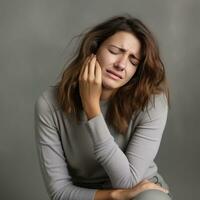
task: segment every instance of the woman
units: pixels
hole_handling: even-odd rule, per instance
[[[151,33],[141,21],[128,15],[111,18],[94,27],[86,33],[73,59],[63,73],[60,81],[54,86],[47,89],[37,100],[35,106],[35,124],[36,142],[41,169],[47,190],[51,199],[90,200],[107,200],[111,199],[128,200],[132,199],[141,200],[160,200],[171,199],[169,193],[169,187],[158,172],[154,159],[158,151],[167,118],[169,99],[169,95],[164,67],[159,55],[158,48]]]

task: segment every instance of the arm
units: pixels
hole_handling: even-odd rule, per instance
[[[52,112],[46,100],[42,96],[37,99],[35,106],[35,138],[39,161],[43,177],[48,194],[50,199],[69,200],[82,200],[86,199],[88,200],[92,199],[97,200],[129,200],[131,199],[141,192],[148,189],[157,189],[163,191],[164,189],[155,184],[147,181],[141,182],[136,186],[132,189],[116,189],[104,190],[90,189],[78,187],[73,184],[70,176],[67,169],[67,164],[62,148],[57,129],[54,122]]]
[[[147,169],[154,159],[158,151],[162,136],[164,128],[166,123],[168,110],[167,101],[163,95],[158,95],[155,99],[155,106],[148,105],[148,112],[144,111],[141,115],[141,119],[139,123],[133,133],[128,145],[125,153],[121,150],[115,142],[114,139],[110,133],[103,116],[102,113],[91,119],[87,123],[89,129],[89,133],[93,141],[94,147],[94,151],[97,161],[102,165],[109,176],[112,183],[113,188],[132,188],[143,179],[143,177]]]
[[[55,125],[53,118],[53,113],[50,108],[46,100],[41,95],[37,100],[35,104],[35,138],[40,167],[42,172],[43,177],[47,191],[51,199],[58,200],[91,200],[93,199],[96,191],[96,189],[90,189],[78,187],[73,184],[69,173],[67,168],[67,164],[62,148],[61,142],[59,137],[59,133]]]

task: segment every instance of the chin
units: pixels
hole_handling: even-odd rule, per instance
[[[103,79],[102,84],[102,86],[107,89],[114,90],[118,88],[120,87],[118,86],[114,83],[110,81],[104,81]]]

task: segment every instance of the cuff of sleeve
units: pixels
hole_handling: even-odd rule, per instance
[[[113,138],[111,134],[110,133],[104,118],[102,113],[100,113],[100,114],[91,119],[87,121],[87,126],[89,130],[89,133],[95,145],[97,145],[101,144],[110,139]]]

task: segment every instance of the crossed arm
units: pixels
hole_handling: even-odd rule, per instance
[[[70,174],[67,169],[67,163],[63,152],[58,130],[57,129],[53,119],[53,110],[45,97],[41,96],[37,101],[35,105],[35,128],[36,144],[41,168],[46,187],[51,198],[60,200],[69,199],[88,199],[86,200],[93,199],[97,200],[100,199],[113,199],[113,191],[120,189],[130,189],[137,185],[143,178],[145,172],[157,154],[167,117],[167,105],[163,96],[157,96],[155,100],[155,107],[150,106],[148,112],[141,113],[141,118],[140,122],[136,128],[125,152],[122,151],[115,142],[106,125],[105,121],[101,112],[96,116],[88,120],[86,124],[88,127],[88,133],[92,139],[94,147],[94,153],[97,161],[102,165],[109,176],[112,184],[113,190],[102,190],[83,188],[73,185]]]

